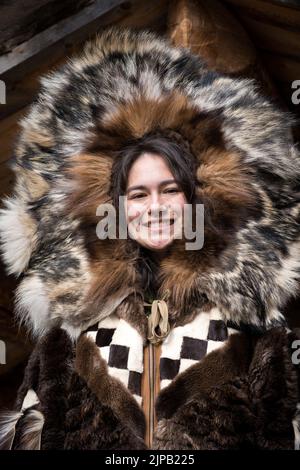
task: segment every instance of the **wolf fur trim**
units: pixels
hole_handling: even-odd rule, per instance
[[[295,435],[295,441],[294,446],[295,450],[300,450],[300,403],[297,404],[297,409],[293,422],[294,431]]]
[[[39,400],[36,394],[33,389],[29,389],[23,401],[22,406],[20,411],[10,411],[1,413],[0,418],[0,447],[2,450],[7,449],[11,449],[12,447],[16,431],[16,427],[19,423],[26,413],[27,415],[28,426],[25,434],[35,434],[41,430],[41,426],[37,425],[37,420],[40,424],[42,415],[35,410],[31,410],[31,408],[39,404]],[[36,442],[34,437],[32,441],[30,438],[31,443]],[[30,409],[30,413],[28,415],[27,410]],[[39,419],[36,419],[38,415]],[[30,419],[34,417],[34,420]]]
[[[204,205],[218,231],[214,234],[206,229],[203,249],[196,251],[186,251],[182,240],[175,240],[167,257],[160,265],[160,296],[168,299],[170,319],[179,325],[195,306],[200,307],[208,300],[218,307],[226,320],[266,328],[285,322],[280,311],[289,298],[297,294],[300,275],[299,200],[300,159],[291,134],[292,119],[259,94],[254,80],[225,77],[207,69],[202,59],[181,48],[173,48],[165,41],[148,32],[109,29],[87,44],[81,55],[71,59],[60,69],[43,78],[40,91],[28,114],[21,122],[22,129],[15,150],[14,170],[16,174],[16,184],[13,196],[5,200],[0,219],[3,258],[9,272],[23,276],[17,292],[17,312],[19,317],[37,337],[53,326],[62,325],[73,337],[77,337],[81,331],[108,315],[120,305],[130,310],[133,304],[126,299],[133,293],[136,300],[134,308],[141,311],[144,302],[137,265],[140,250],[127,240],[98,240],[95,235],[96,220],[95,209],[99,204],[110,202],[109,182],[115,155],[129,143],[151,133],[169,136],[172,132],[185,142],[197,164],[197,197]]]
[[[31,409],[26,411],[19,421],[16,436],[17,445],[14,446],[14,450],[41,450],[41,441],[43,428],[45,420],[43,414],[39,410],[35,409]]]
[[[9,411],[7,412],[2,412],[0,418],[0,450],[11,450],[12,448],[16,430],[16,426],[19,420],[24,414],[20,411]]]

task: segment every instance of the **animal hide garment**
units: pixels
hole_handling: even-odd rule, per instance
[[[192,321],[183,326],[174,327],[162,343],[160,362],[160,389],[164,388],[180,373],[203,358],[208,353],[224,345],[229,335],[236,331],[226,326],[219,311],[214,308],[207,312],[199,310]],[[106,360],[109,373],[120,380],[134,395],[138,403],[142,404],[141,383],[143,371],[143,355],[144,339],[139,332],[123,319],[113,314],[88,329],[87,336],[93,340],[99,348],[101,356]]]

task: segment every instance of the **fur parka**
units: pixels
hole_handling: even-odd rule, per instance
[[[145,418],[141,405],[141,379],[143,372],[143,349],[147,343],[147,321],[141,267],[146,261],[141,248],[128,239],[100,239],[96,236],[97,206],[111,203],[110,182],[113,163],[126,145],[152,134],[165,136],[187,149],[196,162],[196,196],[210,222],[204,228],[204,246],[198,250],[185,250],[185,240],[175,240],[159,266],[157,299],[166,301],[171,329],[163,343],[160,364],[160,390],[155,403],[157,421],[153,449],[292,449],[299,446],[299,366],[292,360],[295,335],[289,328],[282,312],[287,301],[298,293],[300,272],[300,205],[299,201],[300,159],[291,134],[292,118],[260,94],[254,80],[231,78],[209,70],[204,61],[183,48],[175,48],[150,32],[109,29],[85,45],[82,54],[42,79],[40,90],[27,116],[23,119],[12,165],[16,178],[14,194],[5,200],[0,219],[2,255],[8,271],[21,279],[16,292],[16,317],[26,325],[36,342],[13,410],[2,415],[1,442],[3,448],[28,449],[145,449]]]

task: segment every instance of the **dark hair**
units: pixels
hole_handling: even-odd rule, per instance
[[[147,135],[140,139],[127,145],[119,154],[115,159],[112,169],[110,187],[109,191],[114,205],[117,209],[119,201],[119,196],[125,195],[129,172],[134,162],[144,153],[150,153],[159,154],[164,160],[184,193],[188,203],[193,202],[195,191],[195,158],[187,151],[185,147],[180,145],[169,138],[155,135]]]
[[[115,207],[119,209],[119,196],[125,195],[129,173],[133,164],[142,154],[147,152],[157,154],[162,157],[172,173],[180,188],[184,193],[188,203],[193,203],[195,196],[196,179],[195,176],[196,162],[194,156],[190,154],[185,145],[181,145],[175,141],[168,137],[157,135],[147,135],[140,139],[130,143],[119,152],[115,159],[112,169],[109,193]],[[154,253],[139,244],[138,249],[139,255],[137,259],[137,267],[140,273],[143,287],[150,295],[155,297],[158,288],[157,281],[158,265]],[[137,245],[137,241],[129,240],[129,244]]]

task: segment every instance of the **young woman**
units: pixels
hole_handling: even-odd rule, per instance
[[[34,449],[290,449],[299,446],[299,369],[295,347],[297,342],[283,314],[284,304],[297,293],[299,282],[299,195],[300,159],[292,140],[290,118],[258,93],[252,80],[226,78],[207,69],[203,61],[183,49],[176,49],[150,33],[109,30],[85,47],[83,54],[42,80],[41,91],[28,116],[23,121],[14,164],[17,179],[14,196],[6,200],[1,216],[2,252],[9,272],[22,276],[16,294],[16,313],[36,339],[36,345],[29,360],[13,411],[2,415],[1,442],[3,448]]]

